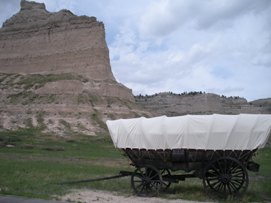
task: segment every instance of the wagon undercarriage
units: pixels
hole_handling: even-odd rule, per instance
[[[135,171],[131,175],[131,185],[135,193],[140,196],[155,196],[159,194],[159,192],[164,191],[170,187],[171,183],[176,183],[180,181],[184,181],[187,178],[192,178],[197,177],[202,179],[205,192],[211,197],[226,198],[229,196],[239,197],[246,191],[249,182],[247,169],[257,171],[259,167],[256,163],[250,161],[256,150],[252,151],[247,150],[245,151],[215,151],[179,149],[175,150],[156,150],[123,149],[126,155],[132,160],[132,164],[136,167]],[[185,174],[174,174],[175,172],[180,170],[188,172]]]

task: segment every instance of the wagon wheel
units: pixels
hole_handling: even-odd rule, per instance
[[[248,174],[245,168],[242,163],[235,159],[230,157],[224,157],[216,160],[207,165],[204,171],[203,183],[205,190],[210,197],[226,198],[229,196],[237,197],[242,195],[246,190],[248,186]]]
[[[162,184],[161,187],[163,191],[165,191],[170,187],[171,183],[171,181],[167,179],[169,179],[171,175],[171,174],[169,170],[168,169],[164,169],[160,172],[163,182],[162,180]]]
[[[159,171],[153,167],[149,166],[150,167],[137,168],[131,177],[131,185],[135,193],[139,196],[155,196],[159,194],[159,189],[160,191],[162,181],[161,180],[161,175]]]

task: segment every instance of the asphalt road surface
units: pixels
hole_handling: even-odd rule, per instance
[[[22,197],[8,196],[0,196],[0,203],[64,203],[66,202],[54,201],[49,200],[35,199],[30,199]]]

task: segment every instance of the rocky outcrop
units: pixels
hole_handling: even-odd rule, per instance
[[[105,39],[105,34],[103,22],[98,22],[95,17],[77,16],[67,10],[62,10],[55,13],[51,13],[47,11],[44,4],[21,0],[21,10],[5,22],[0,30],[0,73],[33,74],[60,74],[73,73],[78,75],[82,75],[91,82],[90,86],[95,82],[95,93],[106,97],[108,92],[113,96],[133,100],[133,96],[131,90],[116,82],[111,70],[109,56],[109,51]],[[64,84],[54,84],[61,86]],[[84,86],[85,90],[88,87]]]
[[[261,113],[259,114],[267,113],[271,114],[271,99],[264,99],[251,102],[247,102],[247,100],[243,98],[237,97],[230,97],[220,96],[215,94],[199,92],[192,92],[188,93],[179,94],[169,93],[162,93],[149,96],[135,96],[136,103],[140,105],[150,112],[154,115],[159,116],[161,115],[174,116],[189,114],[211,114],[215,113],[224,114],[229,114],[252,113]]]
[[[21,0],[21,10],[5,22],[0,30],[0,130],[6,129],[15,130],[21,128],[35,128],[50,133],[55,133],[61,135],[68,135],[81,134],[96,135],[106,131],[105,120],[146,115],[151,115],[134,103],[134,97],[131,90],[116,81],[111,70],[109,58],[109,51],[105,39],[105,30],[102,22],[97,21],[95,17],[77,16],[67,10],[51,13],[47,11],[44,4]]]

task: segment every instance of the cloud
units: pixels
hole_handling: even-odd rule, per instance
[[[222,0],[218,1],[212,0],[207,1],[189,0],[140,0],[136,1],[116,0],[37,0],[45,3],[48,11],[56,11],[66,8],[78,15],[96,16],[98,20],[103,21],[105,25],[106,35],[110,53],[112,70],[117,80],[133,89],[134,94],[152,94],[165,91],[180,93],[186,91],[203,91],[232,96],[241,96],[250,100],[260,98],[270,97],[271,87],[270,77],[271,73],[271,0]],[[0,23],[19,10],[19,0],[0,0]]]
[[[186,0],[160,0],[152,4],[147,8],[145,10],[144,14],[141,19],[140,28],[143,37],[151,37],[149,36],[162,37],[168,35],[173,32],[177,31],[180,27],[184,27],[188,25],[196,27],[198,29],[211,29],[209,28],[225,29],[232,26],[235,20],[240,17],[247,14],[252,13],[256,15],[265,11],[270,11],[271,1],[267,0],[260,0],[256,1],[250,0],[239,0],[203,1],[200,2],[196,0],[184,1]]]
[[[261,54],[260,54],[255,57],[253,62],[257,65],[264,66],[268,68],[271,68],[271,53],[263,53]]]
[[[253,59],[253,64],[266,67],[267,68],[271,69],[271,28],[270,31],[268,33],[269,37],[267,37],[266,43],[261,46],[258,51],[255,55]]]
[[[252,0],[241,0],[237,1],[233,0],[226,0],[222,1],[209,1],[201,8],[203,8],[200,13],[200,14],[196,20],[197,20],[197,24],[198,28],[202,29],[206,29],[221,23],[226,23],[233,24],[234,20],[237,18],[250,13],[258,14],[267,9],[271,7],[271,2],[268,0],[250,1]]]
[[[167,0],[161,0],[153,3],[148,7],[146,8],[144,13],[141,18],[139,27],[140,31],[143,35],[144,36],[153,35],[158,36],[162,36],[167,35],[175,30],[184,23],[185,20],[188,15],[188,10],[183,8],[181,12],[177,12],[177,8],[178,8],[182,7],[182,5],[183,1],[173,1],[171,2]],[[185,3],[184,7],[186,7]],[[182,2],[180,3],[177,2]]]
[[[250,100],[263,97],[268,97],[270,88],[266,87],[262,88],[264,85],[271,84],[265,76],[271,74],[269,70],[259,68],[259,60],[254,60],[257,55],[261,56],[268,51],[267,40],[268,32],[263,30],[264,24],[262,19],[249,13],[245,16],[236,18],[231,27],[224,30],[213,32],[199,30],[195,27],[191,28],[185,26],[171,33],[170,37],[166,36],[157,44],[156,38],[148,38],[142,39],[140,35],[140,24],[137,30],[126,25],[115,39],[110,45],[111,61],[114,73],[119,80],[129,87],[133,89],[134,94],[152,94],[163,91],[172,91],[178,93],[185,91],[201,91],[212,92],[229,96],[243,96]],[[257,78],[257,85],[250,84]],[[260,89],[257,92],[256,87]]]

